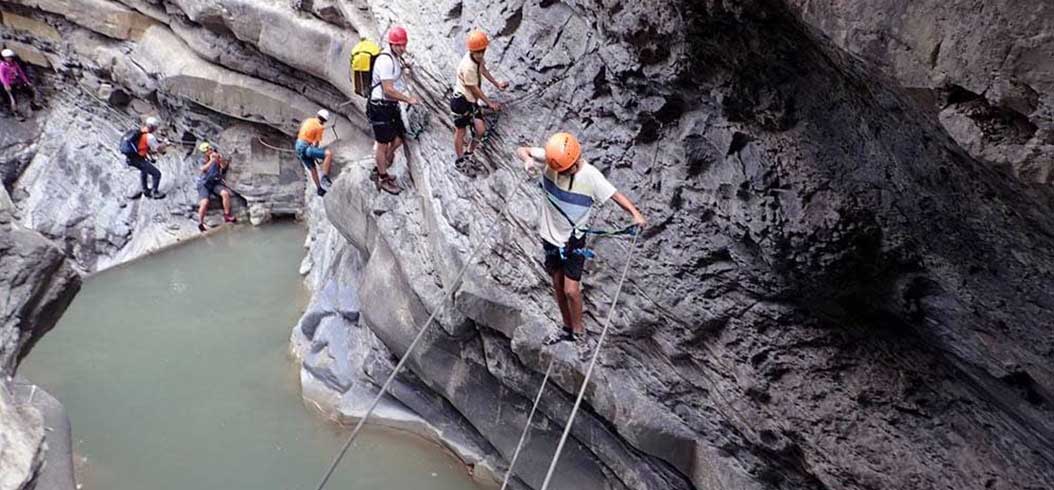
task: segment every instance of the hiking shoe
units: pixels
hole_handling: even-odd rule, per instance
[[[573,341],[573,334],[569,331],[563,328],[562,327],[559,331],[551,333],[545,338],[543,342],[546,346],[555,344],[560,342],[567,341]]]
[[[199,223],[198,226],[198,230],[203,233],[205,233],[208,229],[208,227],[203,223]]]
[[[157,190],[155,190],[150,192],[149,197],[156,200],[165,198],[166,194]]]
[[[324,188],[320,187],[318,187],[317,190],[317,194],[319,197],[323,197],[326,195],[326,191]]]
[[[236,217],[233,217],[235,216],[229,214],[225,214],[224,217],[224,221],[227,223],[236,223],[237,221]]]
[[[387,175],[388,176],[379,177],[377,185],[379,189],[389,193],[393,195],[398,195],[402,190],[396,182],[394,177]]]

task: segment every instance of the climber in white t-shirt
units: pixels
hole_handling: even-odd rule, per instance
[[[395,152],[402,144],[406,132],[400,112],[399,101],[412,105],[419,103],[416,98],[406,94],[406,87],[403,78],[404,64],[402,60],[408,41],[407,29],[396,25],[388,33],[389,48],[378,55],[374,61],[372,87],[367,107],[367,114],[375,135],[375,154],[377,181],[378,188],[392,194],[398,194],[401,190],[394,177],[389,174],[388,170],[394,162]]]
[[[585,233],[593,206],[612,199],[630,215],[639,232],[647,222],[631,201],[614,187],[597,168],[581,159],[581,146],[575,137],[568,133],[557,133],[550,138],[545,147],[521,147],[516,151],[528,171],[540,163],[545,163],[542,185],[546,200],[543,204],[538,226],[545,252],[545,268],[552,277],[555,295],[564,323],[562,331],[549,337],[545,343],[550,344],[564,340],[579,341],[585,338],[585,328],[582,320],[583,306],[580,283],[585,260]]]

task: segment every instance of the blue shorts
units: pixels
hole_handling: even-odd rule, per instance
[[[312,145],[303,140],[297,140],[295,146],[295,151],[298,158],[304,166],[309,170],[314,166],[318,164],[318,160],[325,158],[325,150],[317,146]]]

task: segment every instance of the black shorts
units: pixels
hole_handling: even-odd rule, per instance
[[[563,254],[561,254],[561,249],[543,240],[543,246],[545,253],[545,259],[544,263],[546,271],[550,274],[558,272],[562,272],[565,277],[575,281],[580,281],[586,260],[586,256],[575,252],[585,248],[585,237],[579,238],[572,237],[563,250]]]
[[[482,119],[482,114],[478,105],[469,101],[462,95],[458,95],[450,100],[450,108],[454,117],[454,124],[456,128],[465,128],[471,125],[474,119]]]
[[[375,141],[382,144],[387,144],[392,142],[397,138],[402,137],[406,132],[397,102],[380,102],[372,101],[367,104],[367,115],[373,129],[375,137]]]

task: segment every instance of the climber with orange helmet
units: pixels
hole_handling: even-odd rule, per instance
[[[508,88],[509,82],[496,80],[489,71],[485,62],[485,53],[490,41],[485,33],[477,30],[470,33],[467,39],[467,51],[458,66],[455,80],[454,95],[450,102],[450,108],[454,117],[455,133],[454,138],[455,152],[459,164],[472,155],[486,129],[480,110],[481,103],[493,110],[500,110],[500,105],[486,96],[482,90],[482,77],[500,90]],[[476,136],[466,152],[465,141],[466,131],[469,125],[474,125]]]
[[[394,162],[396,151],[402,144],[406,132],[401,115],[399,101],[411,105],[419,103],[416,98],[406,94],[406,87],[402,78],[404,69],[409,69],[403,58],[408,42],[408,35],[406,29],[396,25],[389,30],[387,37],[389,47],[383,51],[375,58],[369,100],[367,104],[367,112],[375,137],[375,157],[378,188],[392,194],[398,194],[401,190],[394,177],[387,172]]]
[[[598,169],[581,158],[582,149],[577,139],[572,134],[561,132],[551,136],[544,147],[520,147],[516,151],[529,173],[538,164],[545,164],[542,179],[542,186],[546,199],[540,215],[538,228],[545,252],[544,264],[553,281],[555,298],[563,319],[563,330],[548,337],[545,343],[550,344],[565,340],[579,341],[585,338],[585,329],[582,319],[583,307],[580,282],[586,259],[585,238],[592,207],[612,199],[631,215],[638,231],[644,227],[646,220],[631,201],[614,187]]]

